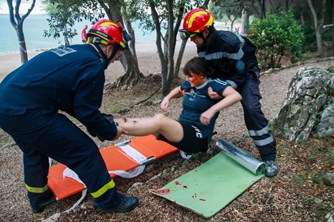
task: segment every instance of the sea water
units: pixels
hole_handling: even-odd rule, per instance
[[[48,16],[47,14],[30,14],[24,21],[23,26],[23,30],[25,38],[26,46],[27,50],[47,49],[57,47],[64,44],[63,38],[55,39],[52,37],[43,37],[44,30],[49,31],[49,25],[47,20]],[[14,28],[11,24],[8,14],[0,14],[0,25],[1,29],[0,40],[0,53],[5,53],[19,51],[19,45],[18,38],[16,32]],[[143,31],[139,26],[139,22],[134,22],[132,25],[135,32],[137,42],[144,41],[151,41],[155,39],[155,35],[154,32]],[[77,35],[70,40],[70,44],[81,44],[81,31],[84,27],[84,25],[88,25],[88,31],[92,23],[89,21],[76,22],[73,28],[76,29]]]

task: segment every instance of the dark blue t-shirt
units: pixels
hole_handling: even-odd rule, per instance
[[[179,118],[179,122],[184,123],[190,124],[195,126],[202,132],[203,138],[207,137],[210,143],[215,123],[219,113],[217,112],[211,120],[209,125],[205,125],[200,122],[200,118],[201,114],[211,107],[213,105],[221,100],[215,99],[211,99],[208,94],[208,89],[210,86],[213,90],[221,95],[225,89],[229,85],[220,79],[208,79],[208,81],[200,86],[195,88],[191,86],[188,81],[184,81],[181,85],[181,90],[185,91],[185,95],[184,95],[182,104],[183,108],[182,112]]]

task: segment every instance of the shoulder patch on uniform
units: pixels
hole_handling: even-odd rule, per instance
[[[235,64],[235,68],[240,72],[244,71],[245,67],[245,63],[241,60],[238,60]]]
[[[68,47],[60,47],[58,48],[50,49],[50,52],[52,52],[56,54],[60,57],[64,56],[68,54],[76,52],[77,51],[73,49]]]

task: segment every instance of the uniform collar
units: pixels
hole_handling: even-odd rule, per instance
[[[212,79],[208,78],[207,81],[196,87],[193,88],[198,90],[199,89],[205,88],[204,87],[209,83],[209,81]]]
[[[210,46],[213,45],[212,42],[216,42],[216,41],[218,34],[217,30],[213,27],[212,27],[209,35],[207,39],[205,39],[204,44],[200,46],[197,46],[199,52],[200,51],[207,51]]]

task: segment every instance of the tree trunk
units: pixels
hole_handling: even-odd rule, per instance
[[[180,39],[182,41],[178,54],[174,71],[174,78],[178,78],[179,77],[179,73],[182,60],[182,59],[187,41],[184,41]],[[181,21],[183,20],[183,16],[185,8],[185,4],[183,0],[183,3],[178,6],[179,7],[178,16],[175,23],[175,34],[174,32],[175,40],[175,46],[176,44],[178,33],[179,27],[180,29]]]
[[[289,0],[285,0],[285,11],[288,11],[289,9]]]
[[[23,64],[28,61],[28,55],[27,55],[25,39],[22,25],[20,22],[17,26],[17,34],[19,43],[20,51],[21,63]]]
[[[333,16],[332,19],[333,26],[332,27],[332,56],[334,56],[334,2],[332,5],[333,8],[332,9],[333,14],[331,15]]]
[[[122,76],[117,79],[113,84],[108,87],[113,88],[120,88],[125,89],[123,90],[129,89],[136,85],[139,81],[140,79],[144,78],[144,74],[140,73],[138,66],[136,64],[132,55],[129,51],[127,51],[123,54],[122,58],[123,56],[122,60],[125,60],[127,65],[126,73]]]
[[[242,28],[241,33],[242,35],[246,35],[248,32],[249,19],[249,15],[248,10],[244,8],[242,11]]]
[[[143,74],[140,72],[136,58],[129,50],[126,50],[123,54],[120,59],[122,65],[126,73],[115,81],[116,82],[109,87],[120,87],[124,89],[128,89],[132,87],[137,84],[140,79],[143,78]],[[117,22],[119,21],[123,22],[122,16],[120,10],[122,9],[118,1],[112,3],[108,1],[109,12],[107,13],[113,21]]]
[[[266,10],[265,1],[267,0],[258,0],[259,6],[260,4],[261,19],[265,19],[266,17]]]
[[[126,28],[129,33],[129,34],[131,37],[131,41],[129,43],[129,48],[133,57],[135,64],[139,67],[138,63],[138,59],[137,57],[135,45],[136,41],[136,38],[135,33],[132,26],[131,22],[128,17],[128,14],[126,10],[126,7],[122,7],[123,13],[123,17]]]
[[[187,42],[186,40],[182,40],[181,46],[180,47],[178,56],[175,67],[174,73],[174,77],[177,78],[179,77],[179,74],[182,60],[184,52]]]
[[[322,57],[323,53],[322,40],[322,36],[321,32],[322,26],[321,22],[318,21],[317,13],[316,12],[314,8],[313,4],[311,0],[307,0],[307,2],[311,11],[313,18],[315,31],[317,46],[317,55],[318,57]]]
[[[24,14],[21,18],[19,11],[20,11],[20,7],[21,1],[16,1],[15,9],[14,11],[13,3],[11,0],[7,0],[7,3],[9,11],[9,17],[11,24],[14,28],[17,34],[20,49],[21,61],[22,64],[29,60],[27,55],[25,39],[23,29],[23,25],[24,21],[29,14],[30,14],[33,9],[35,5],[36,0],[33,0],[31,4],[30,9],[29,7],[26,14]]]
[[[176,40],[175,37],[173,27],[174,29],[174,23],[173,4],[173,0],[167,0],[168,18],[168,26],[167,31],[168,35],[167,52],[167,63],[168,61],[167,70],[167,83],[165,87],[163,89],[163,96],[167,95],[170,91],[171,87],[171,85],[174,75],[174,62],[175,44]]]
[[[230,27],[232,32],[236,32],[237,34],[237,30],[235,30],[233,29],[235,20],[238,18],[234,17],[235,18],[230,20],[231,22],[231,26]]]
[[[156,44],[160,61],[161,69],[161,77],[162,83],[161,81],[162,91],[162,95],[164,96],[168,94],[170,86],[168,86],[167,75],[167,64],[165,56],[161,45],[162,43],[161,38],[162,40],[161,27],[159,21],[159,16],[155,8],[155,5],[153,1],[150,1],[149,4],[151,11],[152,18],[156,28]]]
[[[65,46],[69,46],[70,44],[70,42],[68,37],[67,24],[64,28],[63,36],[64,38],[64,44]]]

